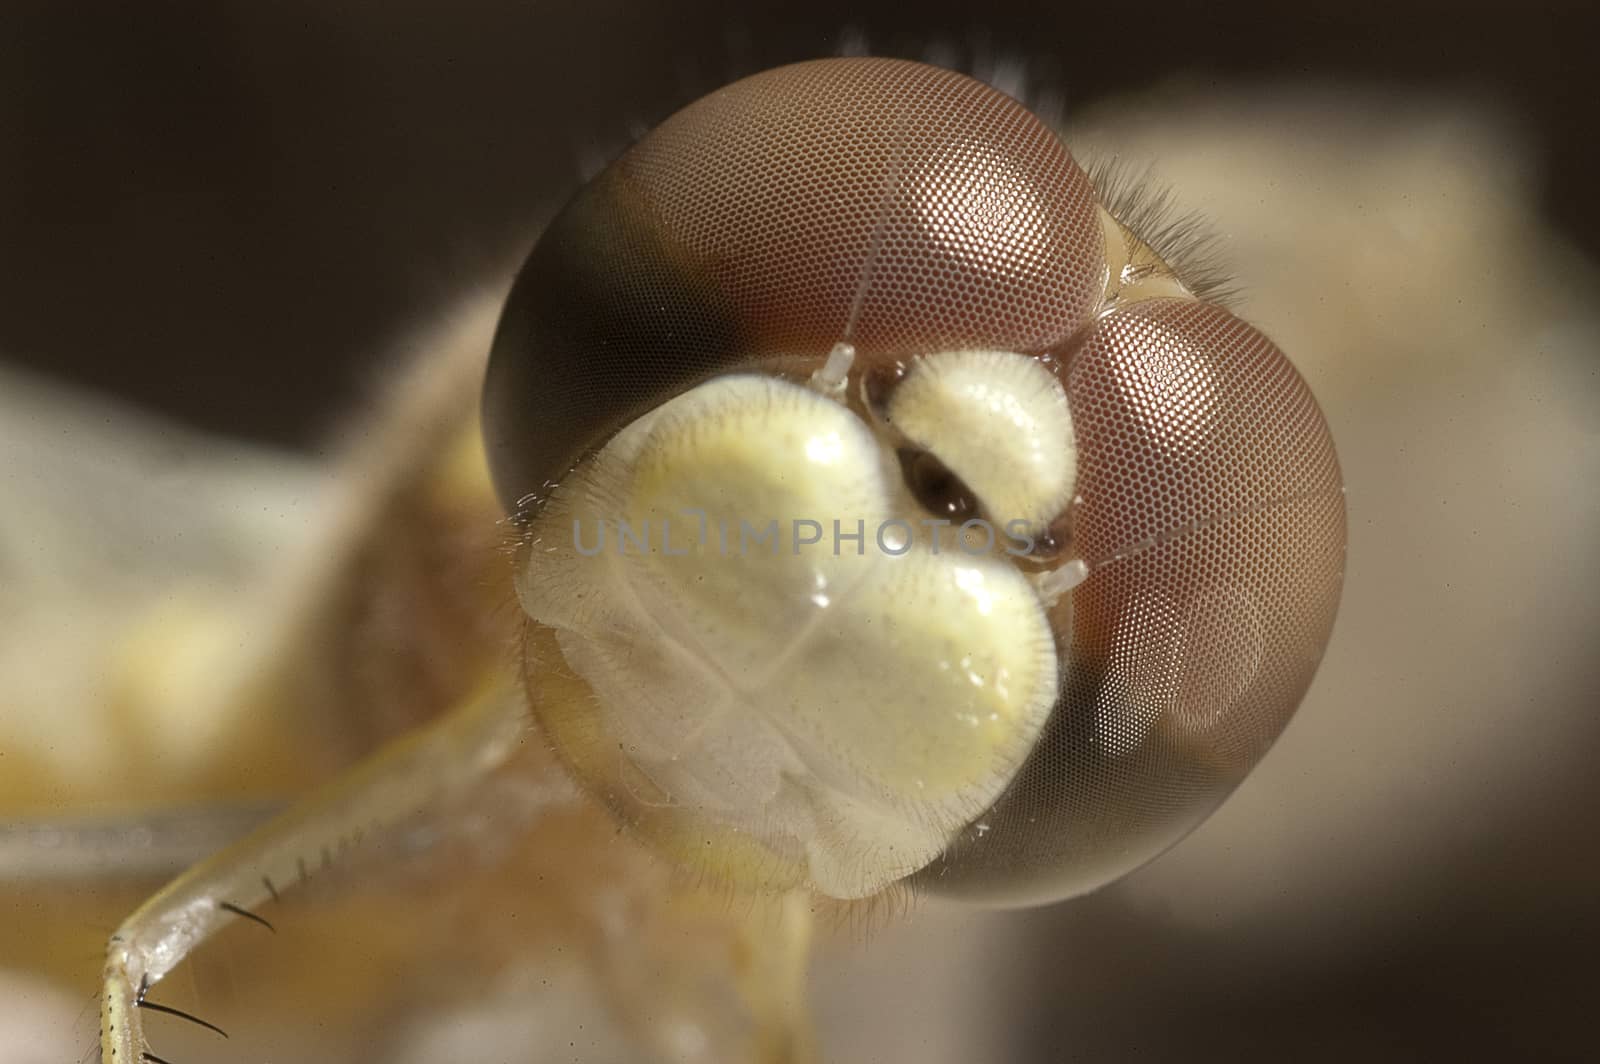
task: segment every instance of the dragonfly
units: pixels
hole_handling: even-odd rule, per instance
[[[378,752],[170,883],[124,921],[107,946],[100,1007],[101,1059],[165,1061],[147,1026],[162,1004],[162,982],[204,941],[234,924],[273,932],[272,909],[322,880],[454,845],[499,868],[479,900],[502,913],[530,880],[556,899],[533,939],[558,946],[624,911],[623,932],[587,937],[590,955],[657,936],[686,988],[713,971],[732,992],[712,1005],[685,988],[680,1024],[635,1017],[631,1028],[666,1059],[799,1059],[807,1050],[797,988],[814,913],[925,893],[1001,906],[1049,903],[1103,886],[1148,861],[1203,821],[1264,754],[1302,698],[1326,646],[1343,581],[1344,487],[1328,427],[1305,383],[1271,340],[1228,310],[1212,277],[1183,261],[1182,240],[1116,172],[1085,172],[1052,129],[1008,96],[963,75],[916,63],[852,57],[788,66],[735,83],[671,117],[588,183],[547,228],[508,294],[489,347],[421,363],[354,459],[368,490],[328,545],[324,571],[230,674],[235,720],[291,704],[303,718],[357,713],[394,738]],[[617,958],[597,961],[608,1000],[642,999]],[[587,903],[621,885],[628,901],[608,915]],[[676,950],[686,927],[708,947],[697,961]]]

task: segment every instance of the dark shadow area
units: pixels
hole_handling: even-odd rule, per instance
[[[1595,172],[1590,47],[1580,4],[1470,5],[1414,0],[1376,6],[1334,2],[1141,5],[1136,14],[1078,3],[995,10],[938,0],[904,15],[898,7],[826,0],[756,13],[745,5],[480,2],[455,5],[302,3],[14,4],[0,18],[0,349],[31,366],[148,404],[204,427],[304,447],[316,442],[331,415],[358,400],[383,342],[465,284],[501,278],[529,247],[540,222],[577,180],[583,163],[615,153],[639,129],[735,74],[834,51],[846,26],[867,39],[875,53],[921,56],[932,45],[958,61],[1017,55],[1073,108],[1180,76],[1202,82],[1291,76],[1375,80],[1398,91],[1459,90],[1504,105],[1527,121],[1547,158],[1544,201],[1554,218],[1591,251],[1600,250],[1600,207],[1588,188]]]

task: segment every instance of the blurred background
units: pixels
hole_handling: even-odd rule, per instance
[[[826,1060],[878,1061],[1587,1059],[1600,927],[1596,754],[1600,754],[1600,584],[1593,550],[1600,527],[1600,231],[1590,17],[1581,3],[1342,2],[1097,5],[808,4],[590,3],[10,3],[0,9],[0,357],[9,368],[137,406],[183,427],[236,439],[234,486],[273,483],[278,501],[320,484],[321,460],[393,368],[396,345],[505,283],[548,215],[584,176],[669,112],[731,78],[785,61],[865,48],[965,68],[1060,114],[1074,153],[1146,164],[1222,234],[1248,316],[1290,353],[1324,404],[1344,461],[1352,526],[1348,583],[1334,641],[1311,695],[1275,750],[1214,819],[1165,857],[1097,896],[1043,910],[994,914],[930,905],[878,934],[824,936],[811,989]],[[252,532],[255,559],[296,537],[296,509],[285,503]],[[39,405],[7,377],[0,418]],[[0,481],[15,523],[21,480]]]

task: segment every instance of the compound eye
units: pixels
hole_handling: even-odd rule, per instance
[[[1068,670],[1050,724],[1002,798],[921,879],[932,891],[1015,902],[1048,900],[1093,889],[1153,857],[1192,829],[1232,790],[1275,739],[1301,700],[1327,643],[1339,598],[1344,567],[1345,511],[1341,474],[1328,428],[1312,395],[1282,352],[1257,330],[1216,305],[1161,298],[1104,315],[1071,357],[1067,381],[1079,455],[1072,551],[1093,563],[1092,575],[1073,592]]]
[[[513,288],[496,339],[484,394],[485,435],[496,486],[508,508],[536,496],[625,424],[711,376],[747,369],[802,373],[841,339],[854,345],[860,373],[931,352],[987,349],[1036,354],[1060,344],[1088,323],[1104,288],[1105,238],[1092,185],[1054,133],[1012,98],[960,74],[915,63],[881,59],[840,59],[797,64],[753,76],[698,101],[668,119],[588,184],[546,229]]]

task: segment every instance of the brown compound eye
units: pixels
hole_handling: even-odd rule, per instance
[[[1050,724],[1006,792],[921,878],[936,891],[1020,903],[1079,894],[1128,872],[1178,840],[1220,803],[1271,744],[1296,709],[1324,652],[1339,600],[1345,559],[1345,508],[1341,474],[1329,430],[1310,391],[1281,351],[1257,330],[1220,307],[1191,301],[1163,299],[1139,303],[1104,316],[1070,357],[1066,384],[1080,450],[1072,552],[1092,563],[1092,575],[1073,592],[1069,666]]]
[[[963,75],[911,62],[862,58],[807,62],[755,75],[704,98],[669,118],[588,184],[548,227],[514,285],[497,337],[483,397],[486,437],[497,488],[508,507],[536,495],[630,420],[711,376],[756,365],[769,369],[822,357],[841,339],[855,345],[860,370],[934,351],[977,348],[1039,353],[1063,342],[1090,319],[1104,285],[1104,239],[1091,183],[1052,131],[1012,98]]]

